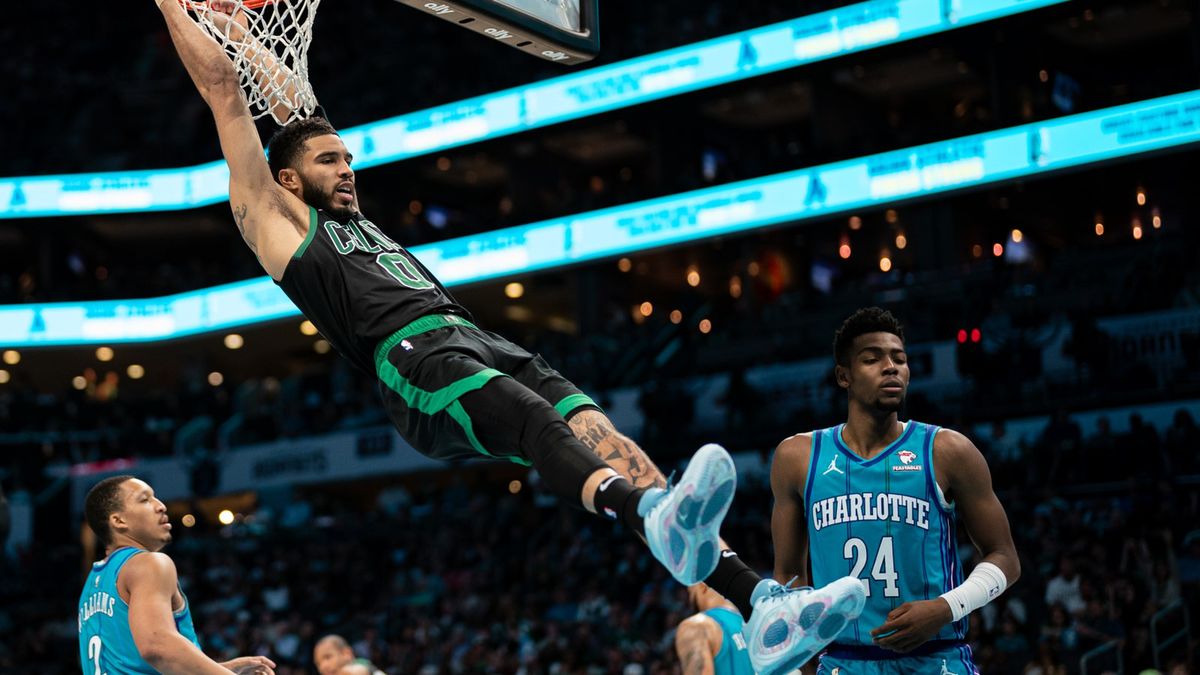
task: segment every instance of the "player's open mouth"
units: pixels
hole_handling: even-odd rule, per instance
[[[354,191],[353,184],[349,183],[342,183],[335,190],[335,194],[348,202],[353,202],[354,196]]]

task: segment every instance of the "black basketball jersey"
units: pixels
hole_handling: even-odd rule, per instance
[[[289,262],[278,285],[335,348],[367,373],[375,373],[374,350],[381,341],[414,320],[430,314],[454,314],[470,319],[469,314],[415,257],[384,234],[376,225],[362,217],[337,219],[326,212],[311,208],[308,234]]]

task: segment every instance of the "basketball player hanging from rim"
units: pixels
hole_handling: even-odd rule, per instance
[[[382,399],[392,422],[413,447],[427,456],[448,460],[490,457],[536,468],[547,487],[561,499],[623,522],[644,537],[653,555],[685,586],[703,581],[736,604],[745,617],[790,608],[789,616],[799,616],[802,608],[821,603],[820,613],[833,614],[860,604],[834,593],[795,592],[759,577],[722,545],[717,532],[737,486],[733,462],[721,447],[708,444],[698,451],[673,489],[642,450],[618,432],[592,400],[538,357],[472,323],[470,316],[421,263],[360,213],[350,155],[335,129],[319,116],[303,117],[316,106],[303,73],[305,45],[288,44],[282,57],[259,34],[271,5],[256,13],[231,0],[189,3],[195,19],[174,0],[157,0],[181,60],[214,116],[223,153],[230,169],[230,201],[236,225],[263,267],[331,344],[357,367],[378,377]],[[271,114],[285,126],[270,139],[268,163],[242,87],[261,115]],[[746,636],[772,653],[791,648]],[[307,4],[306,0],[290,0],[275,9],[282,13]],[[289,33],[310,36],[311,12],[307,25]],[[297,69],[280,62],[298,56]],[[758,621],[766,632],[773,622]]]

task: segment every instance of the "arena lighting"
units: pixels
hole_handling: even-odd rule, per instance
[[[1196,91],[773,175],[424,245],[409,249],[448,287],[570,265],[785,223],[796,223],[905,199],[925,197],[1200,142],[1200,92]],[[146,299],[0,306],[0,345],[11,347],[101,344],[163,340],[297,316],[299,312],[271,280],[265,277],[175,295]]]
[[[19,364],[21,360],[21,356],[19,352],[15,350],[7,350],[3,352],[3,360],[6,365],[15,365]]]
[[[114,352],[110,347],[103,346],[96,349],[95,355],[97,359],[102,362],[110,362],[114,357]]]
[[[618,260],[618,269],[624,273],[628,273],[632,268],[632,263],[630,259],[626,257],[623,257]]]
[[[466,99],[339,131],[359,170],[724,84],[1057,4],[1063,0],[872,0],[474,98]],[[225,201],[228,197],[228,169],[222,160],[180,169],[0,178],[0,218],[21,218],[73,214],[126,213],[191,208]]]
[[[131,364],[127,369],[127,374],[130,378],[135,380],[140,379],[145,375],[145,368],[139,364]]]
[[[672,324],[678,325],[682,320],[682,312],[677,309],[671,311],[669,318]]]
[[[906,236],[902,233],[896,235],[895,244],[898,249],[902,250],[906,248],[907,244],[907,240]]]
[[[641,316],[646,317],[650,317],[653,311],[653,307],[652,303],[648,301],[645,301],[639,305],[638,310]]]
[[[523,284],[516,282],[511,282],[506,285],[504,290],[505,296],[511,299],[517,299],[523,296],[525,291]]]
[[[7,384],[11,379],[11,375],[8,370],[0,369],[0,384]]]
[[[209,373],[207,377],[207,381],[211,386],[216,387],[220,386],[224,382],[224,378],[222,373],[214,371]]]
[[[299,327],[301,334],[308,336],[313,336],[317,334],[318,330],[312,322],[306,319],[307,320],[302,321]]]
[[[229,525],[233,523],[235,518],[234,514],[229,509],[224,509],[219,512],[218,518],[219,522],[223,525]]]

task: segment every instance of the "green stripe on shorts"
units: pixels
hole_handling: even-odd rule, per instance
[[[386,360],[377,364],[377,372],[381,381],[400,396],[409,407],[423,413],[431,415],[444,410],[464,394],[482,388],[493,378],[507,375],[495,369],[488,368],[454,382],[435,391],[426,391],[412,384],[398,372],[394,365]]]
[[[599,407],[590,397],[581,393],[567,396],[560,401],[554,406],[556,411],[565,418],[573,411],[583,406],[588,405]]]
[[[449,326],[462,326],[477,328],[473,323],[456,315],[429,315],[420,318],[406,325],[379,343],[375,349],[374,356],[378,371],[381,363],[386,361],[387,353],[403,340],[414,335]]]
[[[473,325],[468,321],[452,315],[430,315],[412,322],[379,344],[374,353],[377,375],[381,381],[398,394],[410,408],[430,415],[442,411],[464,394],[482,388],[493,378],[507,375],[493,368],[486,368],[472,375],[460,379],[435,391],[427,391],[410,383],[387,358],[389,351],[406,337],[451,325]]]
[[[491,453],[480,443],[473,430],[473,424],[469,415],[465,410],[460,401],[455,400],[445,411],[462,427],[469,442],[476,451],[485,456],[500,459]],[[531,462],[520,457],[511,456],[502,458],[523,466],[532,466]]]
[[[377,375],[382,382],[401,397],[410,408],[428,415],[433,415],[444,410],[461,426],[471,446],[484,457],[496,457],[483,447],[476,436],[469,416],[458,399],[464,394],[480,389],[494,378],[508,376],[493,368],[487,368],[434,391],[427,391],[416,386],[400,374],[397,368],[387,358],[389,351],[407,337],[450,325],[473,326],[469,321],[453,315],[431,315],[414,321],[392,335],[377,346],[375,356]],[[510,457],[509,461],[528,466],[528,462],[520,458]]]

